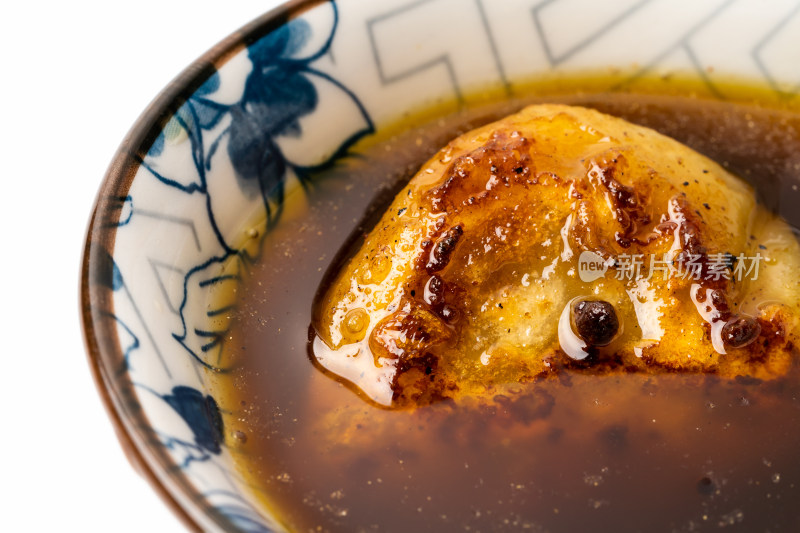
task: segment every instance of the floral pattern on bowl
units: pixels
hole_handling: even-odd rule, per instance
[[[754,1],[660,2],[653,0],[617,0],[602,3],[584,2],[576,25],[574,0],[523,1],[385,0],[296,1],[244,28],[189,70],[160,96],[124,143],[101,190],[87,239],[83,273],[83,316],[91,362],[103,396],[133,460],[192,527],[208,530],[279,531],[283,526],[257,505],[233,465],[221,412],[207,385],[204,371],[219,371],[232,303],[220,298],[258,256],[265,235],[280,221],[285,198],[313,185],[314,174],[348,155],[354,144],[394,117],[441,99],[468,103],[476,88],[493,87],[509,95],[535,73],[576,72],[601,65],[629,72],[607,88],[619,90],[647,72],[693,71],[719,99],[727,96],[716,81],[726,74],[762,79],[782,97],[793,98],[800,83],[795,68],[792,32],[800,22],[800,10],[792,3],[778,2],[764,15]],[[747,36],[737,30],[747,24]]]

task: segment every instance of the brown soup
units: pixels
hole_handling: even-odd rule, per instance
[[[771,383],[749,379],[727,380],[710,375],[575,375],[519,386],[515,402],[446,402],[415,409],[387,410],[368,403],[352,389],[316,368],[307,352],[312,304],[321,286],[356,249],[401,186],[449,139],[537,100],[585,105],[655,129],[705,154],[756,186],[761,201],[800,228],[800,116],[787,105],[719,102],[691,96],[691,85],[672,81],[664,91],[559,95],[501,102],[453,112],[410,126],[408,120],[389,130],[395,133],[367,141],[335,168],[316,178],[309,193],[290,198],[283,219],[266,238],[262,254],[239,290],[237,311],[225,353],[226,372],[210,376],[225,417],[226,439],[242,475],[259,499],[293,531],[709,531],[797,531],[800,526],[800,460],[800,368]]]

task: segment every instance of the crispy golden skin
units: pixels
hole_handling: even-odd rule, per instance
[[[397,197],[351,261],[345,265],[315,310],[315,357],[321,366],[358,386],[370,399],[387,406],[417,405],[441,399],[494,394],[505,386],[563,372],[699,372],[767,379],[784,373],[792,361],[800,288],[800,249],[788,226],[758,206],[751,188],[709,159],[656,132],[589,109],[556,105],[537,105],[454,139],[424,166]],[[621,329],[608,346],[591,347],[574,335],[569,306],[575,298],[609,302],[616,311]],[[585,251],[608,268],[604,275],[582,282],[579,259]],[[635,270],[636,256],[642,259],[639,276]]]

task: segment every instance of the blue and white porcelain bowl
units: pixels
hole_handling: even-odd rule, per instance
[[[222,263],[255,257],[264,234],[280,221],[282,198],[291,193],[299,194],[315,170],[331,165],[357,142],[403,114],[448,99],[466,104],[477,89],[492,88],[511,96],[535,76],[556,76],[589,70],[621,73],[607,78],[609,91],[649,73],[688,72],[702,81],[711,93],[725,99],[725,86],[717,82],[732,75],[761,81],[782,98],[794,98],[800,85],[800,6],[795,1],[719,0],[503,0],[302,0],[291,2],[248,25],[190,67],[155,100],[124,141],[102,185],[87,236],[82,275],[82,311],[89,356],[104,401],[132,460],[191,528],[212,531],[280,531],[282,526],[251,499],[232,463],[217,402],[208,389],[205,370],[214,369],[228,326],[225,313],[211,305],[215,292],[237,281],[236,271],[221,272]]]

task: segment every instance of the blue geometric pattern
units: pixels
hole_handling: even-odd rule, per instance
[[[113,294],[113,321],[125,365],[113,373],[128,376],[135,386],[134,396],[177,470],[223,521],[216,526],[254,533],[281,529],[253,503],[232,464],[219,405],[207,391],[204,369],[220,371],[232,302],[222,300],[258,256],[266,234],[282,219],[286,198],[314,185],[314,175],[345,157],[356,142],[376,131],[376,124],[437,100],[454,99],[467,104],[473,89],[492,85],[513,96],[532,74],[571,72],[613,65],[626,74],[610,82],[609,90],[624,89],[651,72],[689,71],[705,82],[711,94],[726,98],[720,80],[730,73],[761,80],[783,98],[793,98],[800,88],[800,45],[788,46],[800,21],[800,1],[777,0],[764,18],[752,15],[765,9],[759,0],[608,0],[600,3],[569,0],[383,0],[379,2],[341,0],[316,4],[273,31],[252,40],[195,83],[197,89],[182,102],[138,160],[138,169],[127,194],[111,198],[97,225],[116,236],[113,255],[100,252],[96,271],[105,273],[97,282]],[[752,31],[742,35],[743,23]]]

